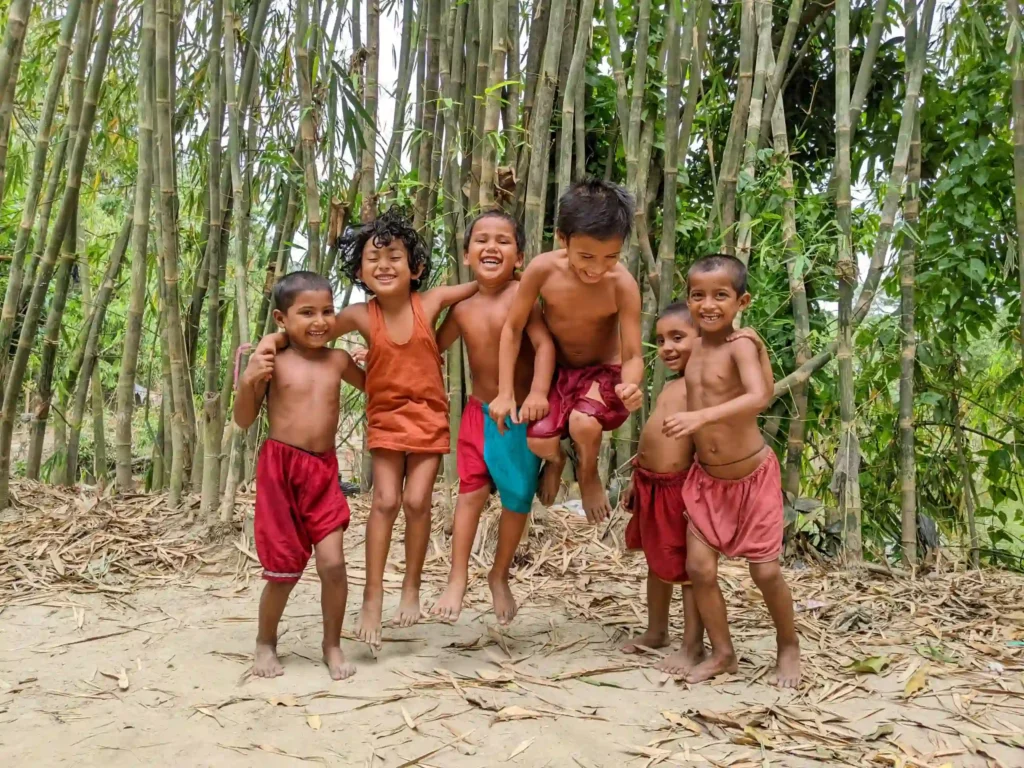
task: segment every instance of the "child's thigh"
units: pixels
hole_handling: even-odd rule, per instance
[[[314,545],[315,557],[318,569],[325,567],[334,567],[339,566],[343,567],[345,563],[343,541],[343,530],[339,528]]]
[[[404,452],[381,449],[374,449],[372,453],[373,499],[376,505],[385,507],[389,509],[393,507],[396,512],[398,507],[401,503],[402,493],[406,470],[406,456]]]
[[[407,454],[405,468],[405,479],[403,500],[406,505],[429,504],[440,465],[442,454]]]

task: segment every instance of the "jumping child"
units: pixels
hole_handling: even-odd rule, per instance
[[[520,286],[513,276],[523,262],[524,238],[514,219],[501,211],[482,212],[469,226],[464,236],[464,261],[473,271],[480,292],[452,308],[438,332],[438,346],[444,351],[461,335],[467,346],[473,391],[463,411],[457,446],[457,463],[460,482],[452,542],[452,563],[447,588],[430,612],[452,623],[459,618],[467,585],[469,561],[482,509],[493,489],[499,491],[502,507],[494,564],[488,578],[496,618],[500,624],[509,624],[518,609],[509,586],[509,569],[527,521],[538,482],[541,461],[528,449],[525,422],[539,419],[548,413],[548,393],[555,366],[555,347],[536,303],[525,327],[530,342],[521,346],[514,372],[515,402],[520,409],[514,421],[502,434],[486,408],[498,395],[500,335]]]
[[[556,344],[558,368],[549,393],[549,414],[528,426],[529,449],[547,462],[540,481],[539,498],[547,506],[555,501],[566,456],[559,442],[567,435],[574,442],[579,463],[578,476],[584,510],[590,523],[603,521],[611,510],[597,469],[602,432],[617,429],[642,403],[643,366],[640,323],[641,303],[637,281],[619,261],[621,249],[632,228],[633,198],[618,185],[598,180],[587,180],[574,184],[560,199],[556,231],[563,249],[536,256],[524,271],[501,336],[499,359],[499,394],[489,407],[491,417],[502,430],[506,419],[515,413],[514,372],[523,333],[539,296],[544,318]]]
[[[255,421],[266,398],[270,435],[260,450],[256,475],[255,544],[266,582],[260,601],[253,675],[274,678],[284,671],[277,654],[277,628],[290,593],[300,578],[313,550],[320,582],[324,632],[322,644],[323,658],[332,678],[339,681],[354,674],[355,667],[347,662],[339,644],[347,599],[347,580],[342,537],[351,514],[339,483],[335,438],[338,424],[341,381],[364,390],[364,375],[346,352],[325,347],[335,311],[330,283],[317,273],[299,271],[283,276],[274,287],[274,319],[287,338],[288,348],[276,355],[273,337],[267,337],[256,348],[239,382],[233,414],[237,425],[245,430]]]
[[[746,266],[733,256],[713,255],[694,262],[688,273],[688,307],[700,330],[685,376],[689,409],[666,418],[663,431],[670,437],[693,435],[697,457],[684,485],[683,498],[689,521],[687,540],[687,571],[693,583],[696,602],[712,646],[711,656],[691,669],[686,679],[693,684],[738,668],[728,626],[725,602],[717,580],[718,554],[747,559],[752,578],[763,595],[777,632],[777,665],[772,677],[779,687],[796,687],[800,680],[800,650],[794,623],[793,600],[780,566],[783,528],[783,502],[779,463],[772,449],[764,443],[756,418],[770,400],[771,391],[761,372],[756,345],[747,339],[728,344],[736,315],[750,304]]]
[[[376,647],[381,643],[383,580],[394,524],[400,509],[405,511],[405,568],[400,601],[394,622],[404,628],[420,621],[420,584],[430,535],[432,491],[442,456],[450,451],[448,403],[434,327],[442,310],[476,293],[476,284],[441,286],[419,293],[429,276],[431,254],[403,211],[393,208],[374,221],[346,233],[338,240],[341,268],[351,281],[373,297],[368,302],[351,304],[334,317],[332,326],[325,334],[327,341],[357,330],[366,340],[367,444],[372,456],[373,493],[366,533],[366,581],[356,637]]]
[[[681,376],[665,384],[641,433],[631,481],[623,504],[633,513],[626,529],[626,544],[629,549],[643,549],[649,568],[647,582],[648,626],[644,633],[623,645],[621,650],[626,653],[638,653],[639,647],[658,648],[669,646],[669,611],[675,583],[682,586],[684,633],[681,647],[654,666],[673,675],[684,675],[705,657],[703,641],[704,630],[687,573],[686,556],[686,519],[681,492],[693,459],[693,442],[690,436],[675,438],[664,435],[663,424],[666,417],[687,408],[686,382]],[[698,334],[685,303],[679,302],[665,308],[656,323],[656,343],[659,357],[670,371],[681,375],[685,370]],[[758,345],[763,373],[767,382],[772,383],[771,365],[760,339],[751,329],[741,329],[728,339],[748,338]]]

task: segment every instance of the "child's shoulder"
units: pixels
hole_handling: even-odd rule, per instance
[[[686,396],[686,388],[685,379],[682,375],[677,378],[667,381],[658,397],[658,405],[680,405],[684,407],[687,401]]]
[[[532,259],[524,271],[533,274],[541,273],[542,274],[551,272],[567,265],[567,255],[565,249],[560,249],[539,254]]]

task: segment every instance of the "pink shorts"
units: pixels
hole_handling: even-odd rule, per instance
[[[711,477],[699,463],[695,461],[683,487],[682,494],[690,526],[696,536],[714,550],[729,557],[742,558],[754,563],[774,561],[781,555],[784,521],[780,466],[775,453],[769,449],[763,462],[749,475],[736,481]]]
[[[294,582],[300,579],[315,546],[335,530],[348,528],[350,511],[339,482],[337,457],[334,452],[313,453],[268,438],[261,449],[257,465],[256,480],[257,485],[254,532],[257,552],[263,570],[263,578],[270,581]]]

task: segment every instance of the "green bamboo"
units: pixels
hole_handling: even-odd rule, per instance
[[[405,140],[405,127],[409,96],[410,84],[414,61],[411,55],[415,23],[414,8],[414,0],[403,0],[403,10],[399,56],[398,60],[399,66],[391,137],[385,153],[380,178],[380,185],[387,184],[393,168],[401,168],[400,160]]]
[[[1011,30],[1017,32],[1010,39],[1010,51],[1012,66],[1012,79],[1011,94],[1012,106],[1015,207],[1015,216],[1017,232],[1017,263],[1020,279],[1021,301],[1019,330],[1022,354],[1024,356],[1024,30],[1019,0],[1007,0],[1008,13],[1011,21]]]
[[[471,170],[469,180],[469,208],[475,208],[479,205],[485,143],[486,105],[485,100],[488,87],[489,62],[490,58],[493,9],[494,0],[477,0],[477,21],[479,28],[479,51],[477,56],[473,92],[475,106],[474,110],[473,139],[470,145],[471,155]]]
[[[0,205],[3,201],[6,188],[6,180],[7,160],[10,143],[10,134],[15,103],[18,76],[22,55],[24,39],[23,38],[17,49],[12,73],[8,81],[7,86],[0,94]]]
[[[308,269],[319,271],[321,210],[316,164],[316,133],[311,81],[311,64],[308,51],[309,19],[308,0],[297,0],[294,42],[295,48],[296,74],[298,85],[300,109],[300,128],[302,144],[302,160],[305,182],[305,204],[307,223],[307,241]],[[354,2],[353,21],[354,28],[358,25],[358,13]],[[235,77],[232,70],[228,79]],[[242,338],[247,338],[248,334],[243,332]]]
[[[0,93],[7,91],[9,79],[16,76],[17,62],[30,18],[31,0],[12,0],[9,8],[3,43],[0,49]]]
[[[583,79],[594,9],[594,0],[582,0],[580,9],[578,29],[567,78],[563,91],[561,131],[563,135],[560,155],[558,159],[557,192],[559,198],[568,188],[572,179],[572,158],[575,141],[576,113],[580,87]],[[678,92],[675,101],[678,103]]]
[[[363,106],[368,117],[363,122],[363,141],[361,177],[362,205],[361,219],[366,221],[370,211],[376,212],[375,156],[377,139],[377,116],[380,33],[380,0],[368,0],[367,15],[367,45],[366,76],[364,86]]]
[[[775,60],[775,68],[767,86],[759,133],[761,146],[766,145],[770,139],[771,122],[774,116],[774,108],[776,100],[780,95],[794,47],[797,34],[801,26],[801,16],[805,0],[791,0],[789,8],[787,21]]]
[[[414,223],[417,229],[423,229],[433,214],[429,210],[429,203],[435,180],[431,177],[434,134],[437,112],[442,6],[441,0],[424,0],[427,23],[426,45],[427,49],[427,68],[424,79],[422,122],[416,127],[419,134],[417,165],[417,186],[414,211]]]
[[[544,50],[551,6],[551,0],[537,0],[530,5],[530,22],[525,65],[522,73],[524,82],[520,123],[521,129],[521,138],[513,161],[509,163],[515,170],[516,178],[520,180],[526,179],[528,172],[530,153],[530,145],[529,141],[531,118]],[[517,195],[516,217],[521,218],[524,211],[524,196]]]
[[[518,144],[521,140],[520,131],[520,102],[522,87],[521,81],[522,75],[520,68],[521,63],[520,40],[520,0],[506,0],[507,7],[506,42],[507,49],[505,78],[508,84],[504,87],[502,95],[502,121],[504,129],[504,143],[506,163],[508,167],[514,167]]]
[[[493,0],[491,11],[491,51],[482,140],[483,144],[479,204],[482,210],[492,207],[495,201],[495,184],[498,146],[500,141],[499,128],[502,95],[501,86],[506,74],[506,62],[508,39],[508,0]]]

